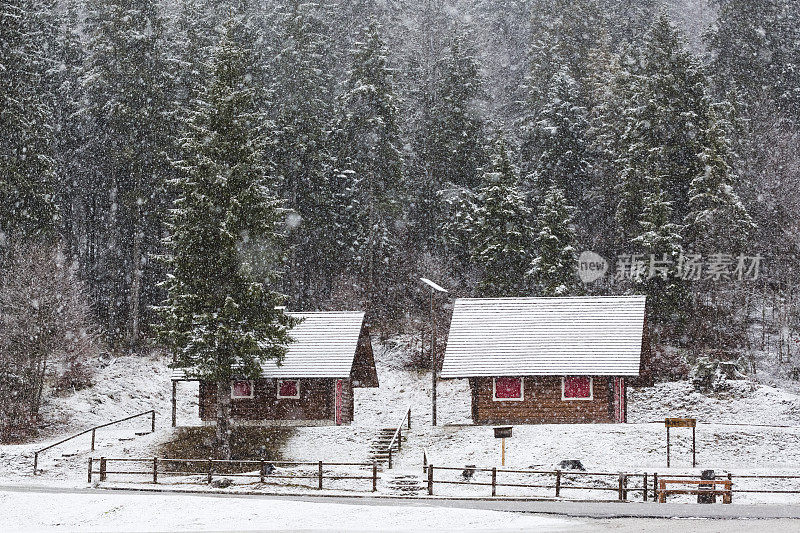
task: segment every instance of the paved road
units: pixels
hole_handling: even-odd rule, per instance
[[[800,505],[734,504],[712,504],[708,505],[669,503],[664,504],[637,502],[624,503],[553,501],[527,501],[508,499],[493,499],[413,498],[358,496],[340,496],[241,494],[198,491],[157,490],[137,490],[122,488],[83,488],[51,487],[39,485],[0,485],[0,490],[14,492],[108,494],[111,489],[115,493],[139,495],[161,492],[190,497],[195,496],[230,498],[249,498],[360,505],[442,507],[492,510],[606,519],[619,518],[719,519],[785,519],[800,520]],[[795,531],[800,531],[800,522],[793,522]]]

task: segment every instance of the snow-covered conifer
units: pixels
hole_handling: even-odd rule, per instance
[[[228,22],[224,35],[213,53],[211,80],[196,101],[188,135],[182,145],[187,158],[177,164],[180,174],[172,183],[177,196],[168,224],[169,229],[167,262],[171,272],[162,285],[169,295],[159,310],[162,322],[157,327],[162,340],[173,350],[176,368],[184,368],[190,376],[217,383],[217,452],[221,458],[229,458],[230,382],[234,378],[255,379],[260,378],[262,362],[281,359],[286,352],[292,320],[278,306],[283,298],[275,289],[283,259],[282,204],[268,189],[268,170],[263,163],[262,140],[255,133],[259,118],[255,109],[253,80],[247,73],[252,57],[235,42],[235,22]]]
[[[576,251],[577,239],[572,220],[571,208],[567,203],[564,193],[557,185],[551,185],[545,194],[534,224],[534,243],[535,257],[532,261],[528,275],[531,279],[534,293],[539,296],[563,296],[580,294],[582,288],[577,275],[577,255]]]
[[[529,294],[526,273],[530,265],[532,254],[531,210],[527,207],[525,198],[519,188],[519,173],[511,161],[509,151],[504,140],[498,136],[491,153],[491,161],[485,170],[482,178],[483,184],[477,193],[476,207],[471,217],[474,226],[469,232],[473,239],[472,262],[482,268],[482,276],[477,289],[480,295],[489,297],[520,296]]]

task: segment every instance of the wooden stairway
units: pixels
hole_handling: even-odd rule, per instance
[[[400,451],[402,442],[406,440],[407,436],[401,436],[392,443],[397,428],[382,428],[374,438],[371,444],[370,451],[372,459],[376,461],[382,466],[389,461],[389,449],[390,443],[392,455]]]

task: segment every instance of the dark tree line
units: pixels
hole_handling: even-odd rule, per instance
[[[556,295],[643,292],[651,296],[650,321],[658,343],[747,349],[745,335],[758,301],[779,300],[798,281],[789,266],[797,259],[800,167],[796,146],[800,106],[800,36],[796,2],[715,0],[718,18],[703,37],[703,49],[692,49],[659,2],[424,0],[403,3],[346,0],[336,4],[299,2],[107,0],[1,0],[0,173],[2,243],[60,241],[89,291],[92,310],[111,344],[134,349],[153,336],[154,311],[166,295],[163,283],[175,265],[157,258],[174,254],[165,244],[180,181],[196,110],[213,76],[213,51],[229,26],[232,42],[246,52],[244,80],[253,88],[251,134],[261,147],[255,153],[269,194],[281,200],[284,261],[270,288],[285,294],[289,309],[365,308],[386,333],[407,326],[423,307],[424,291],[415,280],[432,273],[458,295]],[[575,257],[588,248],[610,259],[623,252],[672,260],[665,277],[639,277],[584,286],[575,277]],[[681,278],[677,269],[682,254],[763,254],[760,283],[747,285]]]

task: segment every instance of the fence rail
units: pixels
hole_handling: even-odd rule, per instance
[[[94,475],[98,475],[100,481],[106,481],[109,474],[122,475],[145,475],[155,483],[159,483],[159,475],[180,476],[204,476],[206,483],[211,483],[215,475],[226,477],[258,478],[261,484],[267,483],[269,479],[313,479],[317,481],[316,489],[323,490],[323,480],[371,480],[371,492],[377,491],[378,471],[376,460],[370,463],[348,462],[241,460],[195,459],[173,458],[111,458],[101,457],[88,459],[88,482],[91,483]],[[371,468],[370,475],[362,475],[325,471],[325,467],[358,467]],[[316,467],[313,474],[302,472],[289,473],[275,470],[274,466]],[[258,468],[252,472],[226,473],[219,471],[222,466],[243,466],[250,465]],[[138,463],[146,465],[147,469],[131,470],[120,466],[121,470],[110,470],[109,465],[116,462],[125,464]],[[188,471],[167,470],[167,466],[177,464],[199,464],[205,468]]]
[[[427,478],[427,494],[434,495],[434,485],[466,485],[491,487],[491,495],[496,497],[498,487],[530,488],[535,489],[551,489],[554,497],[561,497],[565,490],[616,492],[619,501],[628,501],[630,496],[635,495],[645,502],[652,496],[652,501],[657,501],[663,490],[658,480],[672,480],[673,483],[682,481],[691,485],[725,485],[726,501],[730,502],[733,494],[755,493],[760,494],[800,494],[800,489],[793,490],[783,486],[779,488],[748,487],[748,480],[770,480],[784,483],[800,479],[800,475],[756,475],[746,474],[738,475],[730,473],[715,476],[715,480],[701,480],[698,475],[684,474],[665,474],[641,472],[625,473],[552,470],[513,469],[465,466],[435,466],[429,462],[430,458],[425,450],[423,456],[423,470]],[[460,480],[436,478],[435,472],[451,472],[459,470],[471,478]],[[490,474],[489,481],[471,481],[474,474],[481,472]],[[532,482],[526,483],[507,477],[514,476],[530,476]],[[602,484],[592,485],[580,480],[593,480]],[[740,480],[735,489],[733,479]]]
[[[55,443],[40,449],[34,452],[33,470],[33,474],[37,475],[39,454],[76,438],[91,432],[91,451],[95,451],[96,430],[139,417],[149,415],[151,416],[151,424],[150,433],[155,432],[155,410],[150,410],[102,424],[89,428],[79,433],[73,435]]]
[[[428,464],[422,468],[427,475],[427,490],[429,495],[434,495],[434,484],[470,485],[475,486],[491,486],[491,496],[497,496],[497,487],[535,488],[554,489],[554,497],[560,497],[565,489],[572,490],[586,490],[613,491],[618,493],[618,499],[622,501],[627,500],[630,493],[641,493],[643,501],[647,501],[649,490],[647,473],[621,473],[597,472],[528,470],[480,467],[462,467],[436,466]],[[477,472],[491,472],[491,482],[482,482],[467,480],[460,481],[439,479],[435,479],[434,471],[455,471],[470,472],[470,476]],[[498,481],[498,474],[511,474],[537,476],[552,476],[552,483],[519,483]],[[569,483],[572,476],[599,477],[612,477],[613,486],[602,486],[580,485]],[[630,482],[637,479],[642,479],[641,486],[631,486]]]

